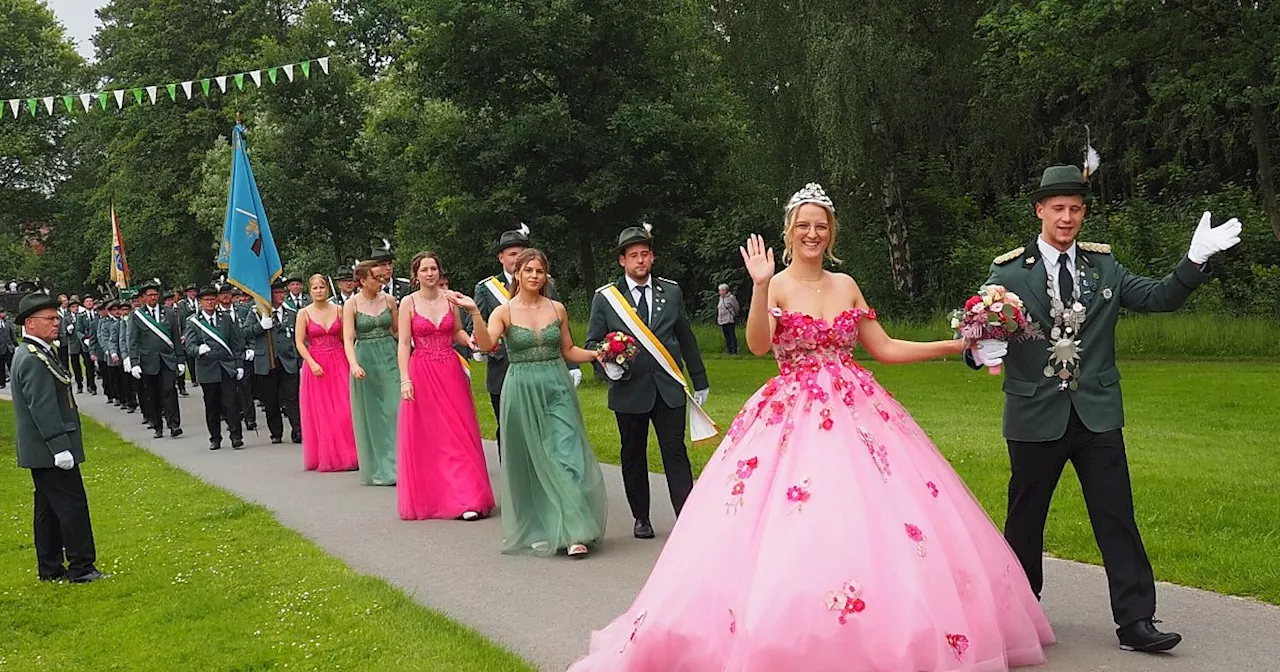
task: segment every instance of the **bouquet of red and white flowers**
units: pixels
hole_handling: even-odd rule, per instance
[[[979,293],[966,301],[964,309],[955,311],[951,314],[951,326],[960,336],[968,341],[991,339],[1009,342],[1034,339],[1043,337],[1037,324],[1028,319],[1021,299],[1014,293],[999,285],[987,285],[980,288]],[[991,375],[1000,375],[1000,366],[994,366],[989,369]]]
[[[639,352],[638,345],[634,337],[624,332],[614,331],[606,335],[599,345],[597,349],[601,356],[601,362],[605,370],[606,375],[612,380],[619,380]]]

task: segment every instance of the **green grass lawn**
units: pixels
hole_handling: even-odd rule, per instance
[[[27,471],[15,468],[13,414],[9,401],[0,406],[0,559],[0,670],[264,670],[268,669],[467,670],[532,670],[531,666],[473,632],[417,604],[380,580],[361,576],[296,533],[281,526],[265,509],[246,503],[172,467],[97,424],[86,420],[85,441],[92,457],[85,470],[101,570],[114,576],[89,586],[38,583],[31,531],[31,481]]]
[[[1275,523],[1280,499],[1280,362],[1121,362],[1128,427],[1125,432],[1140,527],[1159,579],[1280,603],[1280,530]],[[894,367],[871,365],[879,381],[913,413],[999,525],[1003,522],[1008,471],[1007,449],[1001,435],[1002,379],[974,371],[953,360]],[[711,392],[707,410],[725,429],[747,398],[778,370],[772,359],[711,357],[708,361]],[[1047,548],[1058,557],[1101,563],[1074,473],[1068,468],[1055,496],[1047,531]],[[605,386],[587,373],[580,393],[587,429],[594,449],[603,462],[618,464],[619,439],[614,418],[607,408]],[[477,403],[485,433],[492,437],[494,422],[488,403]],[[715,448],[690,450],[696,473],[701,470]],[[650,437],[650,470],[662,471],[655,441]],[[479,400],[483,400],[483,365],[473,369]]]

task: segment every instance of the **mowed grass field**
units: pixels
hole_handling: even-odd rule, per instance
[[[28,471],[15,467],[13,411],[9,401],[0,402],[0,622],[0,670],[311,670],[415,670],[464,671],[533,670],[532,666],[467,629],[421,606],[380,580],[359,575],[293,531],[283,528],[267,511],[203,483],[85,418],[85,443],[91,458],[84,472],[99,555],[98,567],[112,577],[88,586],[38,583],[32,539],[32,484]]]
[[[1247,362],[1121,361],[1127,422],[1125,433],[1139,524],[1158,579],[1280,603],[1280,526],[1276,521],[1280,506],[1280,362]],[[1007,449],[1001,435],[1002,379],[971,370],[955,360],[896,366],[868,365],[880,382],[914,415],[999,525],[1003,525],[1008,471]],[[711,356],[707,360],[711,393],[706,409],[725,430],[748,397],[778,372],[772,358]],[[1054,499],[1046,535],[1046,548],[1055,556],[1097,564],[1101,562],[1074,472],[1068,467]],[[614,416],[607,408],[606,387],[587,370],[580,393],[587,430],[594,449],[602,462],[618,464],[619,439]],[[492,439],[495,422],[483,387],[484,365],[473,366],[473,380],[484,433]],[[714,452],[714,446],[690,451],[696,474]],[[656,444],[651,434],[650,471],[663,471]],[[711,341],[708,350],[718,349],[720,341]],[[655,505],[666,505],[662,497],[655,497]]]

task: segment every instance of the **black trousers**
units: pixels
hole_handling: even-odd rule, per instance
[[[90,373],[88,381],[91,389],[93,384],[92,377],[92,363],[88,353],[69,353],[69,369],[73,375],[76,385],[78,391],[83,391],[85,379],[85,370],[87,369]]]
[[[87,499],[78,465],[69,470],[50,468],[31,469],[34,486],[34,538],[40,578],[51,579],[67,575],[74,579],[95,571],[96,553]],[[64,559],[68,566],[64,568]]]
[[[301,425],[299,407],[299,391],[300,379],[297,373],[289,374],[278,361],[268,374],[253,376],[258,386],[258,393],[264,404],[264,412],[271,439],[283,439],[283,418],[287,417],[290,424],[292,438],[301,437]]]
[[[96,393],[97,389],[97,378],[96,371],[97,367],[90,352],[86,352],[81,354],[85,375],[85,384],[91,393]]]
[[[738,351],[738,343],[736,333],[736,324],[732,323],[728,324],[720,325],[724,336],[726,352],[729,354],[736,354]]]
[[[186,357],[186,371],[191,375],[192,385],[198,387],[199,383],[195,380],[196,362],[196,358],[188,354]],[[185,385],[180,385],[181,390]]]
[[[0,353],[0,386],[7,385],[9,378],[10,367],[13,354],[11,353]]]
[[[671,408],[658,396],[651,412],[642,414],[615,413],[621,441],[621,467],[626,495],[634,518],[648,520],[650,512],[650,496],[647,451],[649,425],[652,424],[657,437],[673,508],[678,517],[693,486],[691,467],[684,441],[686,414],[686,407]]]
[[[501,460],[501,436],[500,432],[501,422],[500,409],[501,407],[500,394],[489,394],[497,427],[495,430],[495,442],[497,446],[498,459]]]
[[[221,382],[201,384],[206,423],[212,444],[220,444],[222,439],[221,424],[225,416],[230,436],[233,441],[242,440],[242,430],[240,420],[239,395],[239,384],[234,375],[222,371]]]
[[[1153,572],[1137,527],[1124,442],[1121,429],[1096,434],[1085,427],[1073,409],[1063,438],[1048,442],[1007,441],[1011,463],[1005,538],[1019,559],[1035,594],[1040,596],[1043,585],[1042,560],[1044,529],[1052,496],[1066,463],[1071,462],[1078,476],[1096,541],[1101,552],[1108,581],[1113,618],[1118,626],[1123,627],[1141,619],[1152,618],[1155,612],[1155,589]]]
[[[120,400],[122,395],[118,387],[118,374],[122,367],[116,366],[102,366],[104,393],[108,400],[114,402]]]
[[[139,382],[144,401],[143,410],[144,416],[154,429],[161,429],[167,425],[170,430],[178,429],[181,425],[180,412],[178,404],[176,386],[176,372],[161,365],[159,373],[152,375],[144,374]]]
[[[56,356],[57,358],[64,368],[69,370],[70,364],[70,360],[68,351],[68,347],[66,343],[60,343],[59,347],[55,348]]]
[[[252,362],[245,362],[245,374],[241,380],[237,381],[239,406],[242,419],[246,427],[256,427],[256,406],[254,402],[253,379],[253,371]]]

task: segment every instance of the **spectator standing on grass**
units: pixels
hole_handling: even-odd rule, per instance
[[[719,298],[717,309],[717,324],[721,327],[724,336],[726,353],[732,355],[738,353],[738,344],[736,334],[736,322],[740,314],[740,306],[735,296],[730,292],[728,284],[720,284],[718,288]]]

